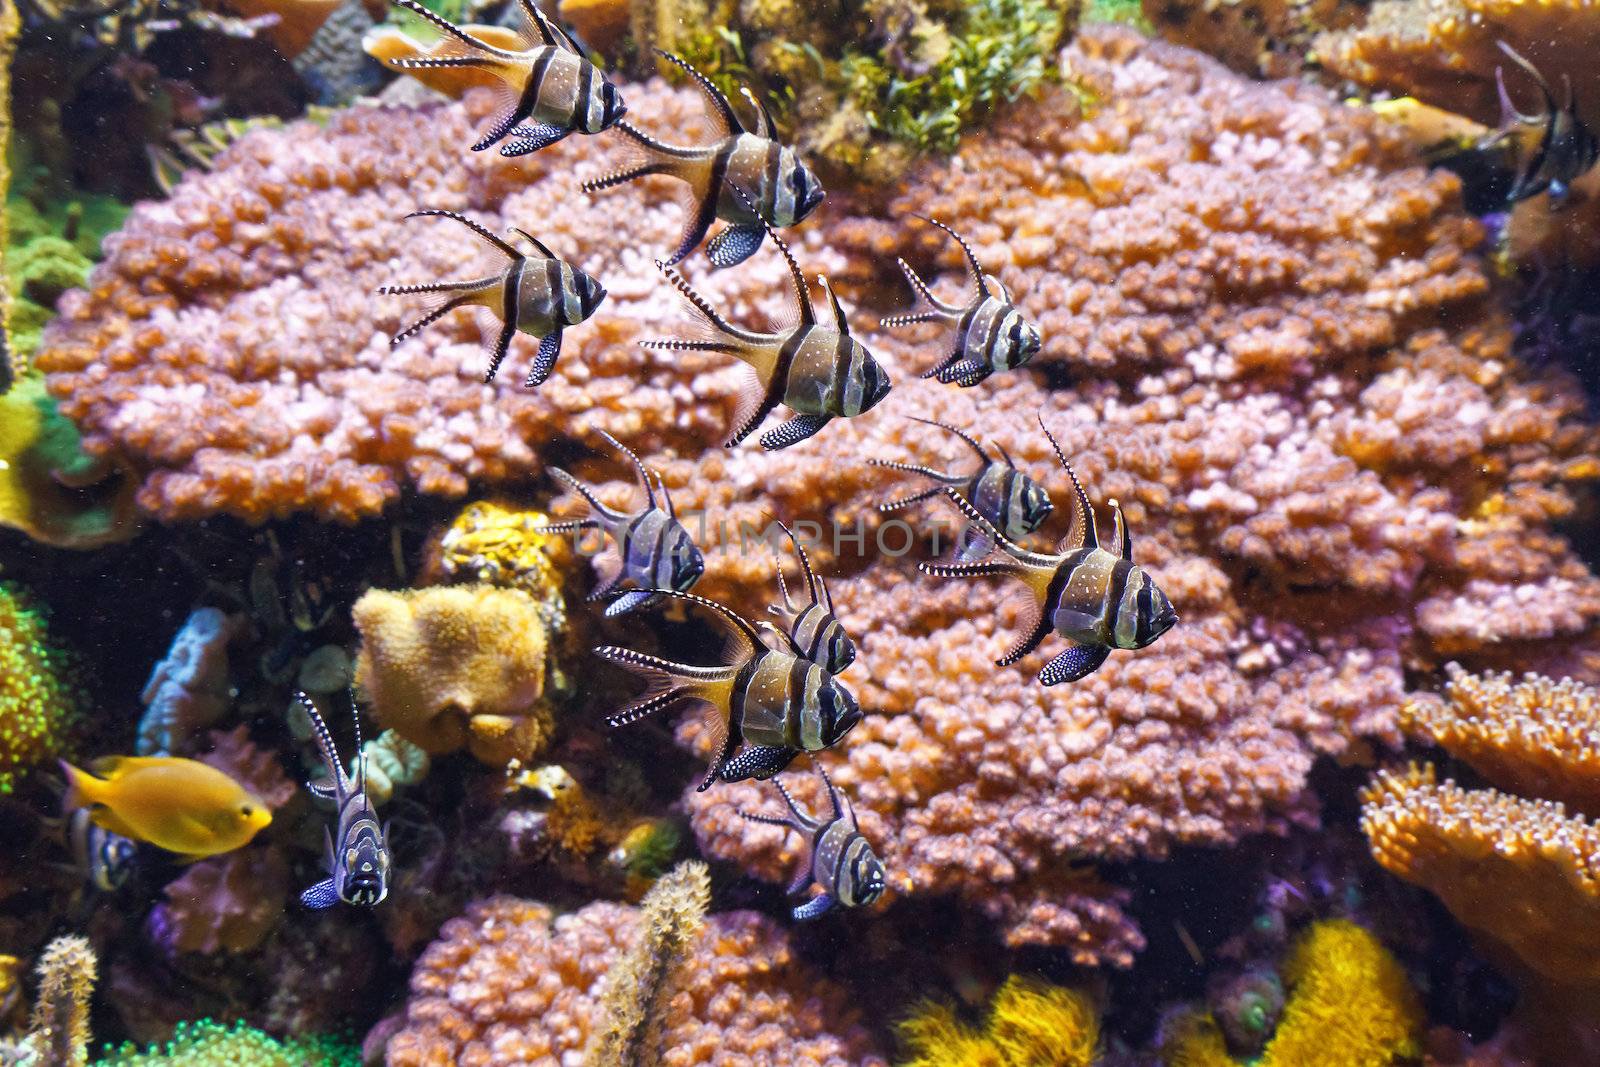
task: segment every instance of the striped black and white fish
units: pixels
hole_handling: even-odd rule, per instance
[[[1010,294],[998,279],[984,273],[970,245],[950,227],[934,219],[916,216],[943,230],[959,244],[966,258],[975,292],[967,303],[960,306],[942,303],[902,257],[897,263],[916,294],[930,306],[928,310],[883,318],[880,323],[885,328],[937,320],[954,324],[956,330],[953,347],[946,357],[922,375],[964,387],[973,387],[998,371],[1014,369],[1027,363],[1040,351],[1041,339],[1037,329],[1013,303]]]
[[[560,352],[563,328],[589,319],[607,294],[596,279],[555,256],[546,246],[525,231],[515,228],[511,231],[530,243],[539,255],[528,255],[476,222],[453,211],[430,209],[411,213],[407,218],[438,216],[458,221],[504,254],[508,262],[499,274],[470,280],[380,287],[377,291],[384,295],[434,294],[434,303],[423,317],[391,338],[391,347],[397,346],[456,308],[473,305],[488,308],[501,323],[484,382],[492,382],[506,356],[513,336],[519,331],[541,339],[534,363],[523,385],[530,388],[541,385],[552,372]]]
[[[1496,68],[1496,80],[1502,116],[1500,129],[1492,140],[1496,141],[1537,130],[1537,138],[1526,161],[1522,163],[1507,197],[1508,202],[1515,203],[1548,191],[1551,205],[1558,208],[1564,204],[1572,182],[1586,173],[1600,161],[1600,141],[1581,119],[1575,105],[1571,83],[1567,81],[1565,104],[1558,105],[1547,81],[1535,66],[1503,40],[1497,45],[1509,58],[1531,76],[1542,96],[1543,111],[1530,114],[1521,113],[1512,103],[1506,88],[1502,68]]]
[[[594,515],[578,520],[550,524],[543,529],[554,532],[566,532],[600,528],[615,541],[620,562],[616,570],[603,578],[590,600],[607,598],[626,580],[639,587],[620,595],[604,612],[609,618],[652,603],[660,590],[686,592],[704,574],[704,556],[677,517],[670,495],[658,473],[646,467],[636,454],[603,429],[600,436],[632,462],[646,495],[645,508],[630,515],[604,506],[590,488],[566,471],[552,466],[549,473],[586,502]]]
[[[336,831],[330,834],[325,827],[329,877],[301,892],[300,901],[309,908],[326,909],[341,901],[354,906],[373,907],[386,898],[389,886],[390,853],[387,841],[387,827],[379,823],[366,789],[366,756],[361,746],[359,712],[355,716],[355,775],[353,779],[346,773],[331,735],[315,705],[303,691],[295,694],[310,720],[320,754],[329,774],[328,784],[308,783],[308,789],[316,796],[333,801],[337,812]]]
[[[740,816],[750,821],[789,828],[806,840],[806,857],[788,890],[792,896],[813,882],[823,891],[792,910],[794,920],[803,921],[818,918],[836,906],[854,907],[872,904],[881,896],[886,886],[885,868],[862,833],[848,795],[841,794],[819,764],[817,768],[830,802],[831,817],[819,820],[800,806],[779,779],[772,779],[793,818],[786,818],[739,811]]]
[[[852,338],[847,318],[825,276],[818,276],[833,316],[827,325],[818,321],[804,277],[785,242],[763,221],[789,268],[798,310],[798,325],[772,333],[758,333],[730,323],[670,265],[657,263],[661,270],[701,317],[707,336],[696,340],[649,340],[641,342],[645,347],[666,350],[710,351],[732,355],[748,364],[755,372],[742,389],[727,447],[735,447],[753,432],[780,403],[795,411],[795,416],[763,434],[759,442],[768,450],[780,450],[810,438],[836,417],[851,418],[875,407],[891,391],[889,377],[867,348]]]
[[[743,95],[756,113],[755,129],[747,129],[724,94],[703,74],[680,57],[658,50],[658,54],[684,71],[706,96],[719,137],[707,146],[681,146],[659,141],[623,120],[616,129],[630,139],[644,158],[582,184],[584,191],[597,192],[647,175],[664,174],[687,182],[693,198],[684,234],[667,263],[675,266],[695,250],[716,217],[729,223],[707,246],[708,256],[717,268],[739,264],[756,252],[767,229],[764,220],[783,228],[805,219],[825,198],[823,186],[792,147],[779,143],[772,117],[752,92],[743,88]]]
[[[390,0],[428,22],[443,36],[428,56],[388,61],[399,69],[468,68],[489,74],[489,86],[496,98],[496,119],[473,146],[473,151],[483,151],[512,135],[500,152],[506,156],[520,156],[554,144],[575,131],[594,135],[620,122],[627,109],[618,90],[585,55],[575,38],[546,17],[532,0],[517,0],[521,18],[516,34],[521,49],[502,49],[479,39],[415,0]]]
[[[773,777],[801,751],[816,752],[834,745],[860,721],[862,714],[854,695],[831,674],[808,658],[764,646],[758,628],[725,606],[692,594],[666,591],[661,595],[690,602],[714,611],[729,624],[732,663],[710,666],[686,665],[618,647],[598,647],[595,654],[647,679],[649,685],[642,698],[606,719],[613,728],[631,724],[682,700],[695,700],[705,705],[704,725],[716,755],[699,788],[702,792],[719,778],[726,781]],[[752,746],[735,756],[742,743]]]
[[[132,873],[138,844],[128,838],[93,823],[91,807],[73,809],[66,823],[67,842],[75,867],[92,887],[103,892],[113,892],[126,883]]]
[[[1100,547],[1094,512],[1073,470],[1040,417],[1039,422],[1073,484],[1074,525],[1053,554],[1036,553],[1016,544],[993,527],[975,507],[951,487],[943,492],[996,546],[987,558],[971,563],[918,565],[927,573],[942,577],[1003,576],[1019,579],[1032,594],[1032,612],[1024,619],[1024,635],[996,664],[1011,665],[1037,648],[1052,629],[1071,643],[1039,672],[1039,681],[1046,686],[1080,680],[1099,668],[1113,648],[1136,649],[1150,645],[1178,621],[1176,610],[1148,573],[1132,561],[1131,537],[1121,508],[1114,500],[1116,555]]]
[[[941,494],[945,487],[954,487],[996,528],[1012,541],[1019,542],[1043,523],[1053,511],[1053,504],[1045,487],[1017,468],[1003,446],[996,445],[1000,458],[993,457],[973,438],[957,428],[939,421],[910,416],[915,421],[942,429],[957,436],[969,447],[978,459],[978,467],[965,473],[950,473],[923,466],[876,459],[868,460],[871,465],[931,478],[935,484],[921,491],[879,504],[879,511],[887,514]],[[957,562],[970,562],[988,554],[993,545],[978,532],[969,529],[966,542],[958,548]]]
[[[815,663],[831,674],[841,674],[855,661],[856,645],[836,617],[831,596],[824,580],[814,572],[804,547],[788,526],[779,521],[778,525],[789,538],[797,554],[809,597],[809,603],[798,605],[792,600],[780,566],[775,571],[783,604],[771,606],[767,610],[780,621],[782,638],[796,654]]]

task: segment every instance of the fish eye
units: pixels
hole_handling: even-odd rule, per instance
[[[253,806],[245,804],[240,807],[240,815],[246,818],[248,818],[252,816],[254,812]]]

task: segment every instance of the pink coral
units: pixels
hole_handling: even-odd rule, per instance
[[[260,748],[250,740],[247,727],[241,724],[230,731],[211,731],[208,736],[210,749],[196,759],[228,774],[275,811],[287,803],[298,793],[298,785],[287,776],[271,751]]]
[[[670,183],[636,183],[597,200],[577,191],[577,173],[614,166],[624,148],[617,137],[578,137],[519,161],[465,151],[491,102],[481,93],[460,104],[409,109],[358,108],[339,113],[324,127],[307,122],[252,134],[222,154],[211,172],[190,176],[167,200],[142,204],[106,246],[107,256],[83,290],[69,294],[36,359],[61,407],[83,430],[88,451],[125,456],[144,474],[139,504],[167,520],[226,513],[254,521],[304,510],[341,521],[376,514],[408,484],[428,493],[460,497],[472,482],[501,482],[538,474],[538,448],[559,433],[578,435],[596,424],[630,440],[645,426],[697,442],[711,441],[731,415],[738,378],[714,356],[651,353],[631,343],[640,335],[669,333],[680,312],[650,261],[678,236]],[[418,315],[414,301],[374,295],[379,284],[470,276],[478,249],[435,221],[402,219],[421,206],[465,211],[492,228],[521,225],[603,281],[610,294],[593,321],[568,330],[555,377],[535,392],[520,388],[520,371],[485,387],[483,336],[466,311],[391,351],[387,338]],[[631,95],[639,124],[694,139],[707,122],[696,94],[656,83]],[[761,264],[708,281],[706,292],[738,314],[749,312],[750,294],[780,294],[781,261],[764,256]],[[527,367],[538,342],[519,334],[509,367]]]
[[[212,954],[221,951],[243,954],[258,947],[282,917],[288,893],[288,867],[278,851],[266,846],[256,846],[197,863],[165,888],[166,902],[157,906],[150,916],[150,928],[155,939],[172,951]]]
[[[528,1063],[578,1062],[593,1046],[600,1028],[600,1000],[611,965],[641,932],[638,908],[600,902],[559,918],[541,904],[500,896],[472,904],[464,916],[450,920],[419,960],[413,974],[405,1024],[388,1042],[389,1067],[497,1067]],[[883,1064],[840,989],[797,960],[781,927],[760,915],[738,912],[710,916],[690,947],[670,1003],[663,1067],[711,1064],[822,1065]]]

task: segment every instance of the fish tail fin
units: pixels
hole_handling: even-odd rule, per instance
[[[740,666],[703,667],[678,663],[621,648],[603,647],[595,650],[596,654],[646,679],[648,688],[640,698],[606,719],[609,726],[620,727],[634,723],[680,700],[694,700],[702,703],[701,726],[710,748],[716,753],[701,788],[705,788],[730,759],[739,739],[729,734],[734,681]]]
[[[622,119],[612,127],[628,140],[628,149],[621,166],[580,183],[580,188],[586,192],[593,193],[649,175],[662,174],[679,178],[693,184],[696,172],[705,168],[703,151],[681,148],[658,140]]]
[[[495,300],[484,300],[491,292],[496,291],[502,280],[499,276],[468,281],[385,286],[379,287],[376,291],[382,295],[399,296],[421,294],[429,296],[423,316],[404,328],[391,338],[390,345],[396,347],[415,336],[427,327],[457,308],[473,304],[493,305]]]
[[[69,811],[79,808],[89,807],[102,802],[104,781],[87,772],[61,759],[59,763],[66,780],[66,787],[63,799],[63,809]]]
[[[763,384],[770,379],[777,366],[778,349],[764,337],[730,322],[670,264],[657,262],[662,274],[694,311],[693,339],[646,340],[639,343],[653,349],[671,351],[712,351],[735,356],[754,368]]]

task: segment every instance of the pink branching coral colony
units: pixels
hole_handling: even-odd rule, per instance
[[[1565,382],[1517,367],[1473,249],[1481,238],[1448,173],[1424,170],[1396,133],[1308,85],[1250,83],[1197,54],[1110,28],[1084,30],[1060,58],[1071,86],[1016,106],[952,158],[923,164],[882,213],[854,215],[832,203],[792,235],[801,264],[844,288],[855,331],[897,383],[889,402],[782,454],[720,447],[744,373],[723,355],[644,350],[637,339],[672,335],[685,314],[650,262],[675,244],[681,222],[670,183],[639,182],[587,199],[576,181],[617,166],[625,147],[615,136],[575,137],[522,160],[462,151],[489,113],[487,96],[412,109],[363,108],[246,137],[162,202],[141,205],[46,335],[36,361],[91,452],[124,459],[142,474],[141,506],[167,522],[224,514],[255,521],[302,512],[344,522],[378,514],[408,489],[448,497],[537,479],[547,447],[613,432],[662,473],[681,513],[705,512],[709,531],[807,518],[862,536],[813,553],[861,655],[847,678],[867,716],[842,745],[815,757],[849,795],[898,895],[952,895],[994,920],[1008,944],[1063,947],[1078,963],[1128,965],[1144,943],[1121,890],[1092,867],[1317,821],[1306,778],[1314,760],[1398,745],[1409,670],[1424,674],[1446,661],[1574,674],[1595,670],[1600,584],[1552,525],[1574,508],[1568,485],[1596,475],[1595,440]],[[1113,497],[1126,509],[1137,558],[1175,603],[1183,622],[1149,649],[1117,653],[1088,680],[1047,690],[1033,680],[1052,647],[997,669],[1019,620],[997,584],[938,581],[915,573],[923,547],[875,512],[897,481],[865,458],[923,462],[928,439],[907,414],[939,419],[1002,447],[1063,503],[1069,488],[1033,418],[1042,412],[1097,505]],[[413,310],[372,290],[393,278],[470,277],[471,244],[401,223],[397,204],[461,210],[497,230],[521,224],[607,287],[607,306],[568,334],[557,372],[535,392],[510,373],[485,386],[481,328],[462,313],[392,351],[387,341]],[[527,967],[516,944],[551,962],[513,998],[452,1003],[495,1037],[493,1015],[548,1051],[580,1047],[590,988],[635,919],[606,903],[554,920],[538,906],[495,898],[453,923],[416,972],[408,1048],[459,1030],[442,968]],[[866,304],[893,255],[945,267],[944,292],[963,269],[937,230],[901,219],[914,211],[951,224],[1039,326],[1045,344],[1031,366],[965,391],[918,378],[944,351],[931,330],[870,331]],[[796,836],[737,816],[771,806],[771,788],[749,781],[685,795],[702,853],[781,883],[800,861]],[[685,264],[695,286],[735,321],[752,323],[785,307],[787,274],[770,246],[738,269],[709,273],[699,254]],[[701,592],[755,617],[776,595],[770,554],[707,543]],[[703,106],[691,91],[655,83],[628,91],[630,122],[705,141]],[[713,963],[785,955],[783,932],[749,916],[716,915],[696,952]],[[829,990],[812,1028],[835,1057],[866,1055]],[[507,366],[528,367],[538,342],[519,335]],[[810,775],[793,775],[796,798],[820,810]],[[678,739],[700,751],[709,743],[686,716]],[[935,500],[921,518],[953,516]]]

